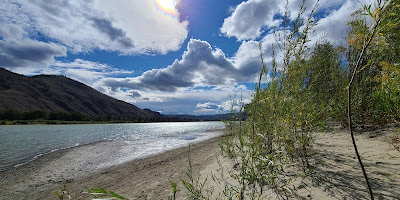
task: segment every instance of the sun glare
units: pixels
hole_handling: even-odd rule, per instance
[[[176,7],[176,0],[155,0],[156,5],[163,11],[167,13],[175,15],[177,11],[176,10],[175,5]]]

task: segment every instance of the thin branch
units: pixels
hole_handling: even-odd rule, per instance
[[[376,32],[376,30],[380,22],[381,18],[378,18],[373,28],[372,27],[372,32],[370,36],[369,37],[368,41],[364,43],[363,47],[356,64],[355,65],[350,81],[348,85],[348,116],[349,130],[351,137],[354,149],[361,168],[367,185],[370,197],[371,200],[375,199],[374,198],[371,186],[363,164],[361,158],[359,154],[355,140],[352,126],[351,111],[351,87],[353,83],[355,77],[357,73],[357,69],[359,66],[364,55],[366,50],[370,44]],[[378,4],[378,9],[380,9],[380,4]],[[368,38],[367,34],[366,39]]]

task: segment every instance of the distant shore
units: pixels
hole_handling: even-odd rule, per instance
[[[68,157],[71,153],[84,155],[87,150],[95,151],[104,148],[112,148],[117,147],[107,142],[101,142],[94,145],[88,145],[92,149],[82,148],[73,148],[46,155],[18,169],[4,173],[0,173],[0,199],[58,199],[53,192],[60,191],[59,186],[64,181],[61,177],[53,175],[57,173],[64,176],[67,189],[70,191],[72,199],[90,199],[91,197],[85,192],[87,188],[105,188],[130,199],[165,199],[173,193],[169,181],[177,182],[179,191],[177,199],[184,199],[186,191],[179,180],[187,180],[186,172],[188,165],[188,147],[183,147],[145,158],[133,161],[120,165],[87,172],[72,169],[61,172],[60,169],[68,165]],[[355,156],[350,137],[346,129],[336,129],[332,131],[315,134],[315,146],[318,162],[311,176],[304,178],[299,178],[293,184],[299,186],[296,192],[301,199],[368,199],[368,193],[364,184],[364,180]],[[398,199],[400,195],[400,172],[398,167],[400,163],[400,153],[398,149],[394,148],[390,142],[394,135],[398,134],[397,128],[386,128],[380,130],[363,132],[363,134],[356,134],[356,140],[374,191],[377,199]],[[221,192],[211,177],[211,173],[216,174],[222,173],[227,180],[234,184],[233,180],[229,178],[231,173],[236,173],[231,161],[221,156],[221,152],[218,143],[222,136],[192,145],[190,152],[194,175],[200,174],[202,179],[208,178],[205,188],[214,187],[213,197]],[[276,195],[270,191],[265,191],[263,199],[277,199]],[[307,187],[299,187],[303,184]]]
[[[59,125],[78,124],[106,124],[127,123],[153,123],[174,122],[191,122],[212,121],[223,121],[221,120],[200,120],[192,119],[194,120],[187,119],[177,120],[171,119],[167,119],[164,121],[160,120],[156,121],[136,121],[122,120],[102,121],[70,121],[50,120],[16,120],[10,121],[0,120],[0,126],[3,125]]]
[[[59,125],[78,124],[103,124],[122,123],[134,123],[136,122],[128,121],[69,121],[51,120],[15,120],[11,121],[0,121],[0,125]]]

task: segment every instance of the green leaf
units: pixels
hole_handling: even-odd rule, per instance
[[[96,193],[107,194],[107,191],[103,188],[95,188],[91,189],[89,189],[87,190],[91,193]]]
[[[109,194],[113,197],[121,199],[128,199],[126,198],[121,196],[111,191],[109,191]]]

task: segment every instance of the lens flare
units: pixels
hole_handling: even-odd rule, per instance
[[[177,14],[177,11],[175,7],[177,5],[178,1],[179,0],[153,0],[155,4],[158,8],[159,9],[164,12],[168,14],[175,15]]]

